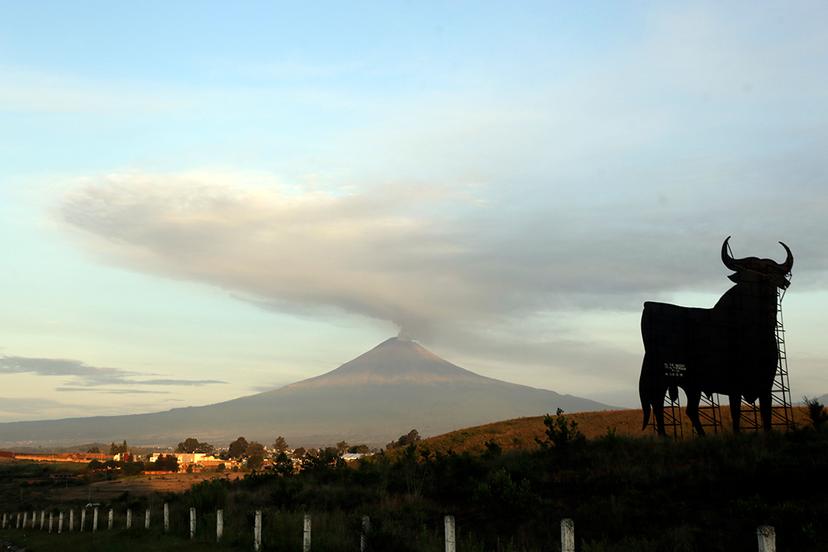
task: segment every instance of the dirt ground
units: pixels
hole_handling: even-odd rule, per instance
[[[240,472],[203,472],[205,473],[181,474],[147,475],[132,476],[106,481],[95,482],[90,485],[51,489],[49,499],[56,501],[65,501],[88,500],[94,502],[104,502],[115,498],[126,492],[134,496],[143,496],[155,493],[180,492],[187,490],[193,485],[205,480],[216,479],[237,479],[245,475]]]

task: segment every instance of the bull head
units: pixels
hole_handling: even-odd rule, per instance
[[[735,283],[762,282],[768,282],[785,290],[790,284],[788,277],[793,265],[793,256],[791,251],[785,243],[779,242],[787,252],[786,260],[781,264],[771,259],[762,259],[755,257],[736,259],[730,255],[728,243],[731,236],[728,236],[723,243],[721,253],[722,261],[727,268],[736,272],[728,277]]]

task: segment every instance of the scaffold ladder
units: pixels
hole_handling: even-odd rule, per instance
[[[677,392],[675,400],[672,399],[669,391],[664,394],[663,407],[664,428],[667,435],[671,435],[675,439],[683,439],[683,429],[681,421],[681,412],[680,397]],[[651,420],[651,425],[657,433],[657,425],[654,415]]]
[[[784,322],[782,308],[782,301],[785,294],[785,290],[777,288],[777,316],[774,328],[778,354],[776,370],[771,392],[772,413],[771,418],[771,427],[780,428],[786,430],[794,429],[794,423],[786,351]],[[761,418],[759,413],[759,409],[756,403],[750,403],[743,400],[741,407],[741,427],[746,430],[750,429],[757,430],[762,428]]]
[[[715,393],[708,394],[702,393],[698,410],[700,423],[703,429],[707,430],[712,429],[713,433],[718,433],[722,426],[722,420],[721,416],[719,396]]]
[[[778,355],[778,362],[771,394],[772,406],[772,426],[779,427],[789,430],[794,428],[794,423],[790,388],[788,371],[782,303],[785,293],[784,289],[777,289],[777,318],[775,327]]]

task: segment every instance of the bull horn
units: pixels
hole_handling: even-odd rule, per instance
[[[780,243],[786,251],[787,254],[786,259],[783,263],[779,265],[784,272],[786,274],[790,272],[792,268],[793,264],[793,256],[791,251],[789,247],[784,243],[780,241]]]
[[[729,270],[736,271],[739,269],[735,259],[731,256],[728,250],[728,243],[731,236],[728,236],[724,241],[722,246],[721,253],[722,262]]]

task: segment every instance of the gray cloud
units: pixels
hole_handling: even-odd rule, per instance
[[[516,204],[517,212],[493,207],[459,211],[451,218],[444,212],[462,201],[448,193],[415,195],[409,187],[345,196],[308,195],[295,197],[273,188],[256,189],[213,182],[206,176],[198,184],[176,175],[134,175],[106,176],[101,182],[76,189],[60,206],[63,220],[95,238],[95,245],[106,258],[142,271],[210,283],[267,308],[313,313],[335,308],[393,322],[410,334],[425,339],[438,327],[483,321],[493,323],[538,313],[565,310],[638,310],[644,299],[655,299],[680,290],[724,290],[729,285],[719,259],[720,242],[730,233],[736,255],[783,256],[779,238],[792,245],[796,258],[797,288],[824,286],[828,259],[822,251],[820,237],[828,232],[828,197],[814,197],[806,185],[755,193],[756,181],[723,191],[714,185],[696,186],[693,196],[664,190],[661,196],[638,193],[601,204],[573,200],[564,206],[543,195],[534,205]],[[673,177],[690,185],[691,177]]]
[[[121,389],[99,388],[94,388],[93,392],[101,394],[130,395],[137,394],[150,394],[154,395],[163,394],[171,394],[167,391],[152,390],[132,389]],[[88,392],[91,390],[87,387],[78,387],[63,386],[59,387],[56,387],[55,390],[61,392]]]
[[[146,379],[147,374],[114,368],[90,366],[80,361],[68,359],[36,358],[13,356],[1,356],[0,361],[0,374],[28,373],[45,376],[67,376],[71,378],[69,387],[58,388],[61,390],[78,390],[90,387],[94,388],[105,385],[194,386],[227,383],[219,380],[199,380],[165,379],[160,378]],[[109,389],[100,392],[114,393],[131,392],[141,393],[139,391],[115,390]],[[77,385],[78,389],[72,388]]]

